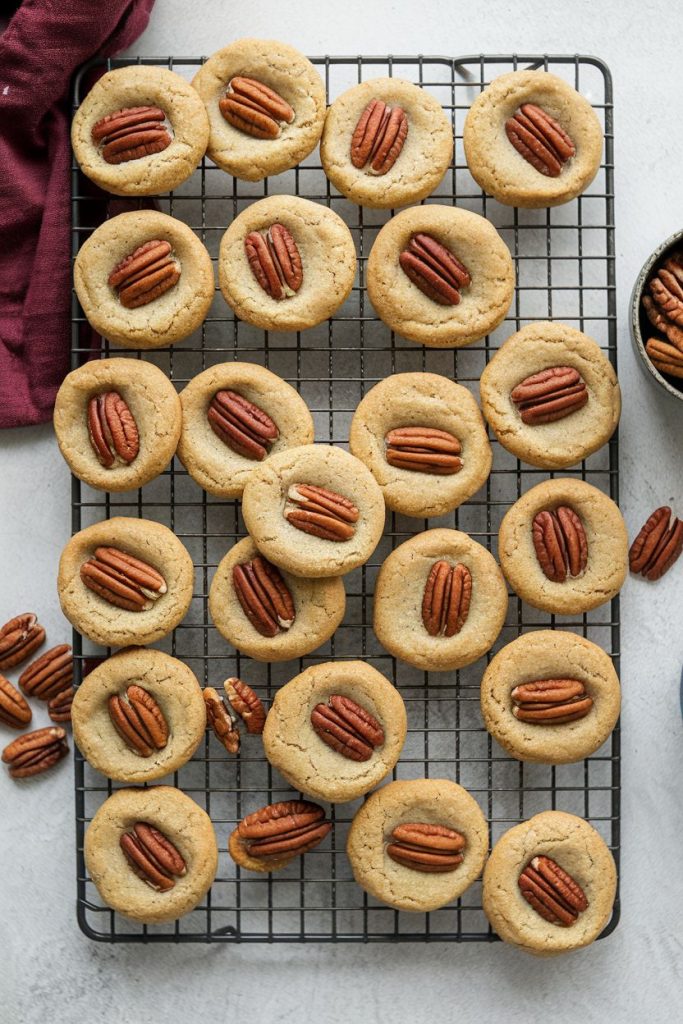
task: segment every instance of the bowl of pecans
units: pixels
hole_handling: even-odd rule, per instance
[[[683,401],[683,229],[678,231],[663,242],[651,255],[644,265],[636,281],[631,298],[631,336],[646,374],[674,398]]]

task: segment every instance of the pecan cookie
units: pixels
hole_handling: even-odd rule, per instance
[[[106,221],[84,242],[76,258],[74,268],[74,286],[83,310],[91,325],[108,340],[120,346],[142,350],[164,347],[184,339],[202,324],[211,304],[215,290],[211,260],[204,246],[189,227],[177,219],[153,210],[141,210],[121,214]]]
[[[279,689],[267,717],[263,735],[264,750],[268,760],[294,788],[309,796],[333,802],[346,802],[363,795],[379,783],[396,765],[405,740],[407,725],[405,706],[396,688],[374,668],[362,661],[344,661],[312,665]]]
[[[368,295],[377,313],[388,326],[402,336],[427,347],[456,348],[470,344],[491,332],[502,322],[510,306],[515,282],[514,269],[508,248],[490,222],[469,210],[430,204],[401,211],[380,230],[370,252],[367,269]]]
[[[586,458],[607,442],[617,426],[621,409],[621,392],[615,371],[595,341],[579,331],[564,324],[543,321],[529,324],[509,338],[486,366],[480,379],[480,393],[484,414],[502,446],[525,462],[547,469],[566,468]]]
[[[173,773],[191,758],[206,731],[206,714],[202,691],[194,674],[185,664],[156,649],[130,648],[114,655],[95,668],[84,679],[73,698],[72,717],[74,741],[92,767],[114,780],[131,784],[148,782]]]
[[[209,121],[201,100],[194,89],[179,75],[159,67],[133,65],[109,71],[97,81],[76,111],[71,130],[72,146],[83,173],[103,189],[117,195],[150,195],[174,189],[191,175],[204,155],[209,138]]]
[[[585,612],[608,601],[617,594],[624,582],[628,568],[628,539],[625,525],[617,504],[595,487],[579,479],[555,479],[542,482],[529,490],[507,511],[501,523],[498,544],[500,563],[507,580],[518,595],[534,607],[557,614],[571,614]]]
[[[294,167],[314,149],[320,138],[325,117],[326,101],[324,84],[312,64],[296,49],[278,41],[242,38],[214,53],[196,74],[192,84],[205,104],[210,126],[208,155],[219,167],[238,178],[249,181],[257,181]]]
[[[599,936],[610,919],[617,889],[617,872],[611,852],[598,832],[584,820],[571,814],[558,811],[545,811],[509,829],[494,846],[485,868],[483,878],[483,908],[493,928],[502,939],[531,954],[547,957],[587,946]]]
[[[129,918],[144,923],[159,923],[175,920],[195,908],[203,898],[213,882],[218,864],[218,850],[213,826],[207,814],[196,802],[176,788],[167,785],[146,788],[118,790],[103,803],[96,813],[86,832],[84,846],[86,868],[102,899],[109,907]]]
[[[504,204],[518,207],[541,208],[562,204],[581,194],[593,180],[600,166],[604,134],[599,121],[589,102],[562,79],[545,71],[516,71],[498,77],[480,94],[470,108],[465,122],[463,140],[469,170],[482,189]]]
[[[481,684],[481,711],[487,730],[508,753],[519,760],[551,764],[571,763],[587,757],[597,750],[612,732],[619,715],[621,697],[619,679],[609,656],[595,644],[577,634],[556,630],[539,630],[519,636],[495,655],[485,670]]]
[[[184,618],[192,599],[194,576],[193,564],[185,547],[167,527],[149,520],[123,517],[115,517],[87,527],[72,537],[62,552],[58,576],[58,594],[63,613],[78,631],[103,646],[120,646],[149,644],[168,634]]]
[[[378,640],[389,653],[418,668],[435,671],[445,671],[460,668],[477,660],[493,646],[504,624],[508,605],[508,593],[503,576],[493,556],[481,545],[461,531],[439,528],[426,531],[405,541],[389,555],[381,567],[375,587],[373,625]]]
[[[348,834],[347,852],[356,882],[373,897],[399,910],[426,912],[443,907],[459,897],[480,874],[486,859],[489,841],[487,822],[477,802],[464,788],[448,779],[424,779],[390,782],[371,795],[356,813]]]
[[[214,624],[223,637],[239,651],[259,661],[276,662],[301,657],[314,651],[331,637],[344,617],[346,600],[343,582],[339,577],[324,579],[305,579],[280,570],[261,555],[250,537],[245,538],[234,545],[219,564],[211,584],[209,596],[209,611]]]
[[[181,431],[181,404],[175,389],[163,371],[151,363],[125,358],[91,360],[68,374],[57,393],[54,412],[54,427],[60,451],[74,474],[90,486],[113,492],[133,490],[144,485],[164,470],[174,455]]]
[[[309,328],[329,318],[344,302],[351,291],[356,272],[356,251],[350,231],[338,215],[326,207],[298,197],[273,195],[252,204],[235,218],[221,240],[219,256],[219,284],[225,300],[240,319],[266,330],[293,331]]]
[[[227,362],[209,368],[191,380],[180,395],[183,414],[178,455],[190,474],[204,490],[220,497],[232,498],[241,497],[245,483],[255,466],[271,455],[289,448],[312,443],[314,436],[313,419],[305,403],[296,390],[269,370],[254,363]]]
[[[449,121],[437,100],[424,89],[404,80],[393,78],[378,78],[353,86],[336,99],[327,112],[320,150],[323,169],[334,186],[353,203],[372,208],[391,208],[414,203],[428,196],[440,183],[451,161],[453,152],[453,131]]]
[[[403,373],[389,376],[374,386],[358,405],[351,424],[349,440],[351,452],[367,465],[381,488],[387,507],[402,514],[417,517],[441,516],[468,500],[485,482],[490,472],[492,455],[481,414],[475,400],[466,388],[445,377],[430,373]]]

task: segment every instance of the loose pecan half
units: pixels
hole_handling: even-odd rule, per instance
[[[226,680],[224,686],[227,697],[233,709],[240,717],[246,726],[248,733],[253,734],[261,734],[264,728],[266,717],[265,707],[259,697],[250,686],[239,679],[234,677]]]
[[[463,851],[466,845],[466,838],[455,830],[438,824],[418,823],[406,823],[395,826],[391,834],[391,841],[387,846],[387,853],[390,858],[399,864],[424,873],[442,873],[454,870],[464,859]]]
[[[397,468],[437,475],[452,475],[460,471],[464,462],[459,456],[462,449],[459,440],[447,431],[429,427],[415,426],[407,426],[390,430],[385,437],[387,462]]]
[[[149,824],[142,822],[137,822],[130,831],[122,833],[120,837],[120,846],[129,864],[137,876],[155,891],[166,892],[175,886],[175,878],[184,876],[187,872],[187,865],[178,850],[164,834]]]
[[[8,765],[11,778],[24,778],[39,774],[47,770],[68,754],[65,730],[60,727],[52,726],[24,734],[12,742],[3,750],[2,759]]]
[[[663,333],[669,342],[673,345],[681,352],[683,352],[683,327],[678,326],[666,316],[654,301],[650,295],[643,294],[642,299],[642,306],[650,322],[655,328]]]
[[[108,283],[116,292],[119,300],[125,308],[134,309],[151,303],[176,285],[181,275],[181,265],[173,254],[171,244],[164,240],[150,240],[137,248],[117,265],[108,278]]]
[[[629,556],[630,571],[639,574],[652,581],[659,579],[677,561],[683,549],[683,521],[675,517],[671,518],[671,508],[663,505],[651,514],[639,532],[630,549]]]
[[[652,363],[659,372],[678,378],[683,378],[683,352],[678,347],[660,339],[652,338],[646,342],[645,349]]]
[[[361,762],[369,760],[372,756],[375,749],[384,743],[384,731],[378,720],[364,708],[348,697],[341,695],[330,695],[327,704],[320,703],[315,706],[311,714],[310,719],[314,730],[324,743],[350,760]]]
[[[35,614],[31,613],[23,613],[6,622],[0,629],[0,671],[4,671],[17,665],[29,657],[43,644],[46,635],[45,630],[38,622]]]
[[[213,432],[234,452],[248,459],[262,461],[279,435],[278,428],[272,419],[260,408],[232,390],[219,390],[212,398],[207,411],[208,422]]]
[[[581,912],[587,909],[588,901],[582,889],[577,882],[552,859],[546,856],[535,856],[519,876],[518,883],[523,897],[543,919],[550,923],[566,927],[573,925]]]
[[[236,722],[231,713],[227,703],[213,687],[206,687],[203,692],[208,724],[216,737],[230,754],[238,754],[240,747],[240,734]]]
[[[47,707],[48,713],[51,720],[56,723],[70,722],[74,692],[73,687],[69,686],[59,692],[53,697],[48,700]]]
[[[96,549],[93,557],[82,564],[80,574],[83,584],[111,604],[126,610],[138,612],[147,610],[168,590],[163,576],[146,563],[117,548],[101,546]]]
[[[576,152],[573,141],[556,120],[535,104],[526,103],[522,105],[513,117],[507,120],[505,127],[507,137],[516,150],[538,171],[545,176],[558,177],[561,173],[563,166]]]
[[[545,725],[556,725],[581,719],[588,714],[593,704],[593,700],[586,692],[584,684],[579,680],[568,678],[554,678],[527,682],[517,686],[510,692],[513,703],[512,714],[520,721]]]
[[[471,277],[468,270],[454,255],[451,251],[427,233],[417,233],[411,237],[407,247],[399,256],[399,264],[409,279],[429,298],[442,305],[458,305],[461,299],[460,290],[470,285]]]
[[[151,693],[137,684],[130,684],[122,695],[114,694],[108,698],[109,716],[114,727],[131,751],[142,757],[149,757],[157,750],[165,749],[169,736],[169,727],[161,707]]]
[[[573,577],[577,577],[585,570],[587,563],[587,539],[581,519],[574,510],[566,506],[560,506],[553,510],[545,510],[537,513],[533,520],[532,531],[533,542],[539,564],[545,576],[551,581],[561,583],[565,581],[568,574]]]
[[[287,631],[295,621],[296,614],[293,599],[285,581],[277,568],[260,554],[248,562],[233,566],[233,587],[244,613],[254,628],[263,636],[274,637],[281,631]]]
[[[582,376],[578,370],[568,366],[557,366],[547,368],[525,378],[511,391],[511,399],[518,408],[523,422],[530,425],[544,424],[560,420],[583,407],[588,402],[588,391]]]
[[[139,453],[139,435],[136,422],[126,402],[117,391],[109,391],[92,397],[88,402],[87,417],[90,441],[94,452],[99,462],[106,468],[111,468],[116,464],[131,464]]]
[[[452,566],[444,560],[439,560],[433,564],[426,582],[422,605],[422,621],[429,635],[451,637],[460,632],[468,618],[472,592],[472,579],[470,570],[461,563]]]
[[[50,649],[24,669],[19,678],[19,684],[26,695],[48,701],[67,686],[71,684],[73,679],[73,659],[71,645],[63,644]]]
[[[17,689],[4,676],[0,675],[0,722],[15,729],[21,729],[28,725],[32,717],[32,712],[27,702]]]
[[[172,137],[164,122],[167,117],[161,108],[154,106],[140,106],[142,107],[125,108],[104,117],[93,126],[91,133],[92,141],[101,147],[101,155],[106,162],[114,165],[152,155],[163,151],[172,143]]]
[[[356,506],[347,498],[335,492],[313,485],[299,483],[289,487],[287,497],[289,502],[296,507],[288,509],[285,505],[285,519],[300,530],[323,539],[338,542],[349,540],[354,534],[360,513]]]
[[[219,102],[219,108],[224,119],[234,127],[245,134],[261,139],[276,139],[281,133],[283,124],[291,124],[295,119],[295,111],[276,91],[253,78],[244,76],[235,76],[228,84],[226,95]]]
[[[303,283],[303,269],[301,257],[294,238],[286,227],[278,222],[265,231],[252,231],[244,238],[245,252],[252,272],[258,283],[265,293],[275,300],[290,298],[297,293]]]
[[[366,106],[357,123],[351,139],[351,161],[354,167],[361,169],[369,164],[369,173],[380,176],[385,174],[393,167],[403,148],[408,132],[409,123],[404,110],[400,107],[391,108],[381,100],[374,98]]]
[[[325,811],[318,805],[307,801],[291,800],[271,804],[245,817],[237,827],[237,833],[249,856],[257,858],[280,857],[288,855],[293,857],[306,853],[318,845],[332,829],[332,823],[325,820]]]
[[[683,327],[683,253],[677,252],[666,259],[649,281],[648,287],[653,300],[662,315],[679,328]]]

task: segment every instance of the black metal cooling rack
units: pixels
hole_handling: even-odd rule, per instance
[[[193,176],[173,193],[158,197],[158,207],[192,226],[215,261],[222,232],[243,207],[269,193],[296,194],[331,207],[349,224],[359,254],[357,282],[347,302],[328,323],[298,334],[265,333],[236,320],[218,292],[203,328],[182,344],[143,356],[162,367],[179,389],[210,364],[239,358],[264,364],[298,388],[314,414],[317,441],[346,445],[352,412],[367,389],[391,372],[425,370],[452,376],[478,393],[478,379],[487,360],[509,335],[531,319],[558,319],[593,335],[616,367],[616,325],[612,94],[609,70],[592,56],[510,56],[314,58],[332,101],[345,87],[369,78],[393,74],[417,82],[439,99],[453,126],[456,142],[454,162],[429,202],[455,204],[489,217],[508,245],[516,262],[517,290],[506,322],[484,341],[460,350],[428,350],[393,335],[376,317],[365,293],[365,265],[374,237],[391,214],[360,209],[336,194],[322,172],[317,152],[295,169],[261,183],[239,182],[204,160]],[[208,589],[215,566],[244,530],[238,502],[217,500],[201,491],[178,462],[143,489],[127,495],[107,495],[72,481],[73,531],[113,514],[145,517],[167,524],[190,550],[196,569],[195,593],[189,615],[161,647],[189,664],[203,683],[216,685],[232,674],[246,679],[267,702],[278,686],[309,664],[337,658],[364,658],[397,683],[408,707],[409,732],[394,778],[445,777],[461,783],[478,799],[490,822],[492,843],[512,825],[544,809],[564,809],[586,818],[602,834],[618,861],[620,842],[620,728],[597,753],[579,764],[553,767],[521,763],[507,757],[483,728],[478,703],[483,661],[455,673],[422,673],[388,656],[377,643],[371,624],[371,600],[377,569],[392,548],[420,530],[439,525],[457,526],[496,553],[497,531],[503,513],[528,487],[551,474],[521,464],[494,441],[494,467],[486,486],[455,514],[422,522],[389,514],[383,540],[367,565],[346,577],[347,618],[329,643],[309,657],[284,665],[263,666],[230,651],[208,618]],[[481,908],[480,883],[475,883],[456,904],[429,914],[401,914],[368,898],[354,883],[344,850],[347,829],[359,802],[330,808],[335,829],[320,847],[273,876],[255,876],[236,868],[226,851],[227,836],[239,819],[260,805],[292,795],[290,789],[265,761],[258,737],[244,737],[241,756],[231,759],[209,733],[192,761],[167,779],[200,802],[214,821],[220,852],[218,876],[208,896],[196,910],[172,925],[137,926],[104,907],[84,868],[83,839],[90,818],[115,786],[88,766],[76,751],[78,922],[89,938],[111,942],[206,942],[495,941]],[[474,98],[495,76],[517,68],[543,68],[564,78],[591,101],[605,130],[604,163],[583,197],[553,210],[508,209],[482,194],[466,167],[462,144],[463,119]],[[619,660],[619,602],[573,618],[552,616],[529,608],[511,593],[507,621],[493,652],[526,630],[556,625],[588,636]],[[104,204],[73,163],[73,256],[103,214]],[[163,65],[190,79],[205,58],[128,58],[91,62],[75,79],[74,107],[87,91],[92,73],[133,63]],[[590,481],[618,501],[618,451],[615,437],[607,447],[566,474]],[[73,296],[73,366],[93,355],[89,326]],[[87,657],[102,653],[74,634],[77,679]],[[618,904],[604,934],[618,923]],[[112,348],[111,355],[142,355]]]

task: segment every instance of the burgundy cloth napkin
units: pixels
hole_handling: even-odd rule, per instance
[[[110,56],[130,45],[146,27],[154,0],[25,0],[0,38],[0,428],[40,423],[50,419],[56,391],[68,368],[71,290],[70,273],[70,202],[69,86],[74,71],[94,55]]]

